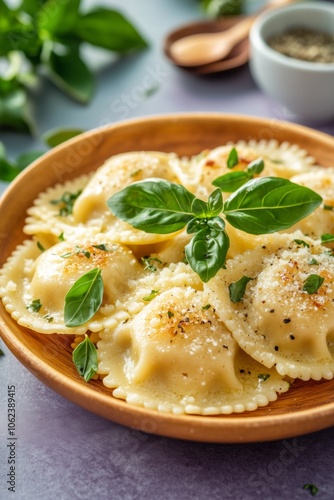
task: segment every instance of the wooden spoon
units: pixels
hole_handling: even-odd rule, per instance
[[[196,67],[214,62],[226,58],[231,52],[234,47],[241,41],[248,36],[250,29],[258,14],[243,18],[240,22],[235,24],[230,28],[222,32],[214,33],[199,33],[183,37],[170,44],[169,49],[170,57],[179,65],[185,67]],[[264,8],[267,9],[294,2],[296,0],[273,0]]]

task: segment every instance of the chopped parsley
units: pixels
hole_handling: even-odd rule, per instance
[[[26,305],[26,309],[27,309],[32,312],[39,312],[42,306],[40,299],[34,299],[30,304]]]
[[[58,205],[59,207],[59,211],[58,215],[65,217],[73,213],[72,212],[74,203],[81,193],[82,191],[80,190],[75,193],[68,192],[68,191],[64,192],[62,196],[58,199],[49,201],[53,205]]]
[[[150,294],[144,297],[143,300],[146,301],[151,301],[159,292],[159,290],[151,290]]]

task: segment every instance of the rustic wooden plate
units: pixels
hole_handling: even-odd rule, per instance
[[[0,329],[3,340],[16,357],[39,379],[58,393],[90,411],[121,424],[147,432],[177,438],[210,442],[249,442],[288,438],[329,427],[334,424],[334,381],[294,383],[290,391],[280,396],[276,402],[253,412],[215,417],[167,415],[132,406],[111,396],[111,392],[98,381],[87,384],[79,377],[71,361],[71,340],[68,336],[46,335],[33,333],[19,326],[0,304]],[[228,141],[275,138],[279,141],[288,141],[306,149],[323,166],[334,165],[334,139],[328,135],[297,125],[271,120],[241,116],[197,113],[143,118],[112,125],[83,134],[50,151],[28,168],[14,181],[1,200],[0,216],[0,266],[5,261],[13,248],[25,238],[22,232],[26,211],[40,191],[54,184],[95,169],[107,158],[116,153],[138,150],[157,150],[187,155],[198,154],[202,149],[215,147]]]

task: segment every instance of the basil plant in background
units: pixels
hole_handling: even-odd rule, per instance
[[[88,103],[93,95],[94,87],[94,76],[81,54],[82,43],[87,43],[123,55],[147,47],[147,42],[132,24],[118,11],[102,6],[96,6],[88,11],[81,11],[81,0],[21,0],[15,7],[11,7],[12,3],[0,0],[0,128],[12,129],[21,132],[34,132],[34,127],[28,97],[28,89],[37,85],[41,70],[60,90],[81,103]]]
[[[212,17],[217,17],[235,15],[239,15],[244,13],[244,9],[246,0],[201,0],[201,4],[203,8],[208,15]]]

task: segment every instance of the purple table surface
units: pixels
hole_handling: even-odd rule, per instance
[[[302,487],[307,483],[313,483],[320,489],[316,497],[322,500],[334,499],[334,428],[295,438],[272,442],[245,444],[210,444],[180,441],[135,431],[99,417],[71,403],[45,386],[25,369],[1,342],[0,346],[5,354],[0,360],[1,377],[0,394],[0,498],[4,500],[15,498],[21,500],[146,499],[228,499],[249,500],[258,498],[271,499],[307,499],[312,495]],[[97,91],[91,105],[83,107],[65,98],[51,85],[45,83],[36,102],[36,115],[40,133],[64,125],[90,129],[106,123],[142,116],[178,112],[210,111],[251,115],[302,123],[334,136],[334,122],[321,125],[301,122],[282,106],[262,94],[253,81],[247,65],[231,72],[203,77],[194,77],[172,66],[163,54],[162,45],[165,35],[179,25],[203,17],[198,0],[187,0],[103,1],[98,4],[107,4],[123,11],[140,29],[150,42],[150,48],[140,54],[108,63],[110,58],[96,51],[86,52],[97,71]],[[41,139],[2,132],[1,138],[13,158],[22,151],[39,148],[42,144]],[[15,451],[8,438],[7,386],[15,386],[17,415]],[[11,472],[9,459],[15,453],[15,479],[7,475]],[[155,92],[146,92],[148,83]],[[12,478],[15,491],[10,491]],[[87,1],[86,5],[93,5],[93,1]]]

